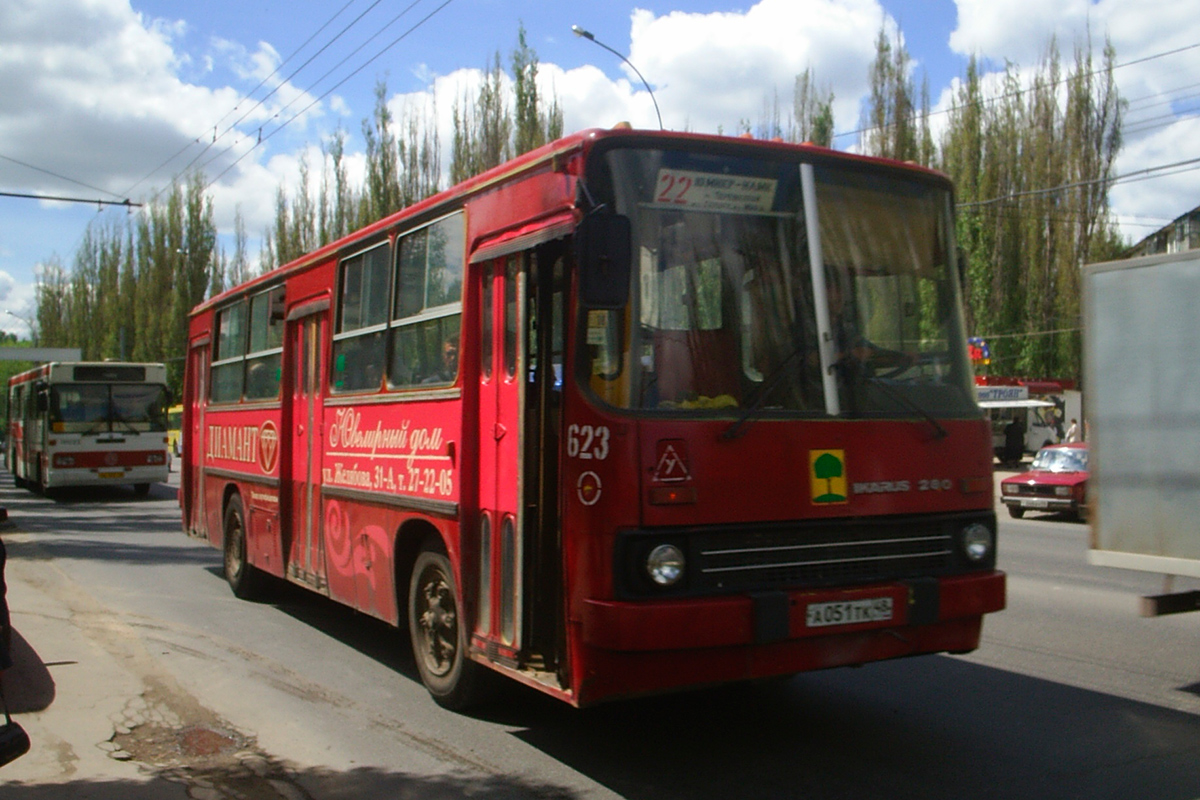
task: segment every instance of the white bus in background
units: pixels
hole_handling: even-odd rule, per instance
[[[42,492],[64,487],[121,484],[132,485],[138,494],[147,494],[152,483],[168,481],[168,460],[166,367],[160,363],[98,362],[51,362],[11,377],[8,384],[8,419],[5,464],[19,486]]]

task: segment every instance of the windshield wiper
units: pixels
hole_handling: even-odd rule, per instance
[[[802,353],[807,350],[807,343],[801,342],[791,352],[764,381],[756,396],[735,422],[730,425],[719,437],[723,440],[731,440],[742,435],[746,426],[761,409],[763,404],[773,391],[784,375],[787,367]]]
[[[939,440],[948,436],[948,432],[935,417],[917,403],[896,389],[885,381],[875,376],[863,375],[865,381],[883,390],[889,397],[917,413],[935,429],[934,438]]]
[[[88,428],[83,431],[81,435],[85,436],[108,431],[101,431],[102,427],[107,425],[109,421],[106,419],[100,419],[93,422]]]
[[[112,421],[119,423],[129,432],[135,435],[139,435],[140,432],[133,426],[133,424],[126,420],[118,413],[114,413],[112,416]]]

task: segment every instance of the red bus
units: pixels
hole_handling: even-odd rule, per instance
[[[493,670],[574,704],[927,653],[970,651],[978,646],[983,615],[1005,606],[1005,576],[996,570],[990,429],[975,400],[963,322],[951,186],[943,175],[921,168],[796,144],[626,129],[585,131],[544,146],[203,303],[192,312],[184,404],[182,510],[185,530],[223,550],[226,577],[239,597],[259,591],[267,574],[293,581],[409,631],[421,677],[438,703],[457,709],[475,701]]]
[[[168,481],[167,424],[168,393],[165,366],[160,363],[97,362],[51,362],[13,376],[8,382],[8,417],[5,462],[17,485],[41,492],[67,487],[131,484],[139,495],[147,495],[152,483]]]

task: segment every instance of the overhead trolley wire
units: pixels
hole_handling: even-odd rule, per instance
[[[7,161],[70,183],[89,189],[116,197],[121,198],[121,195],[66,176],[21,160],[0,154],[0,159]],[[129,203],[128,197],[120,199],[122,203]],[[9,196],[26,196],[10,194]],[[46,198],[49,199],[60,199],[58,198]]]
[[[242,160],[266,141],[285,128],[315,105],[327,97],[406,38],[449,5],[454,0],[445,0],[406,31],[360,65],[291,117],[277,126],[274,130],[260,137],[248,150],[231,163],[213,179],[206,184],[205,189],[210,188]],[[314,86],[347,61],[375,37],[375,35],[314,83]],[[418,4],[420,0],[415,1],[384,27],[385,29]],[[222,155],[234,146],[235,144],[223,151]],[[214,157],[204,166],[213,162]]]
[[[117,205],[131,208],[143,206],[142,204],[132,202],[128,199],[120,200],[114,200],[94,199],[24,193],[0,191],[0,197],[10,197],[14,198],[76,203],[82,203],[101,206],[108,205]]]
[[[206,144],[199,155],[201,156],[220,138],[215,133],[215,129],[257,91],[279,72],[283,67],[309,44],[356,0],[349,0],[289,55],[283,59],[271,74],[261,80],[259,84],[240,98],[230,111],[226,112],[214,125],[214,134],[212,142]],[[200,135],[191,140],[140,179],[127,190],[126,194],[131,194],[133,190],[184,153],[187,149],[200,142],[205,135]],[[317,52],[313,59],[339,38],[363,16],[376,6],[382,0],[377,0]],[[312,58],[282,81],[285,83],[312,60]],[[176,173],[176,178],[198,159],[194,158],[190,163]],[[262,104],[267,95],[248,111],[247,115]],[[237,121],[243,121],[245,115]],[[229,132],[229,127],[222,135]],[[236,121],[230,128],[237,125]]]
[[[348,24],[337,34],[314,53],[273,88],[241,116],[227,127],[218,135],[214,134],[212,142],[208,144],[187,164],[179,172],[184,172],[194,164],[218,141],[226,136],[230,131],[235,130],[237,126],[248,118],[254,111],[260,107],[301,71],[323,53],[355,25],[372,10],[382,2],[382,0],[375,0],[371,4]],[[367,39],[367,44],[376,37],[384,29],[385,29],[406,13],[408,9],[403,12],[386,25],[378,32],[371,37]],[[328,73],[319,78],[314,82],[313,86],[320,82]],[[351,53],[352,55],[358,52],[366,43],[365,43]],[[280,112],[276,112],[270,119],[277,118]],[[281,111],[289,107],[292,103],[287,103]],[[415,5],[421,0],[414,0],[413,4],[408,7]],[[339,66],[350,58],[348,57],[337,65]],[[308,91],[305,90],[299,97]],[[278,70],[271,75],[277,74]],[[229,151],[227,149],[222,154]]]
[[[1200,41],[1189,45],[1112,65],[1114,70],[1200,48]],[[842,138],[891,127],[895,124],[890,123],[883,126],[877,127],[873,126],[840,133],[834,133],[833,139]],[[983,104],[991,105],[1026,92],[1029,88],[1023,88],[1012,92],[1008,92],[983,100]],[[929,112],[926,118],[950,113],[962,107],[955,101],[949,107]],[[1054,87],[1079,76],[1065,75],[1050,85]],[[1092,77],[1101,73],[1108,68],[1102,67],[1086,73],[1083,77]]]
[[[1048,194],[1076,188],[1105,183],[1112,185],[1119,183],[1167,176],[1200,168],[1200,157],[1151,167],[1116,176],[1079,181],[1045,188],[1021,191],[986,200],[960,203],[956,204],[956,208],[979,208],[1023,197]],[[1166,170],[1172,170],[1161,175],[1155,174]]]
[[[371,36],[313,82],[307,90],[277,111],[271,119],[276,119],[302,97],[313,90],[323,81],[373,41],[421,2],[421,0],[414,0],[412,2]],[[265,138],[269,138],[280,129],[293,121],[322,99],[335,90],[347,80],[378,57],[384,52],[399,41],[398,39],[382,51],[374,56],[363,65],[349,75],[341,82],[309,104],[297,114],[290,118],[282,125]],[[214,161],[232,150],[241,140],[239,139],[201,166],[206,167]],[[423,20],[399,38],[402,39],[422,24]],[[255,146],[265,140],[260,127],[258,141]],[[430,16],[440,11],[440,7],[429,15]],[[225,175],[227,169],[220,174]]]

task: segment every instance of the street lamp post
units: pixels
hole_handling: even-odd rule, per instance
[[[595,38],[593,34],[577,25],[573,25],[572,30],[575,35],[589,40],[618,57],[632,69],[642,81],[653,102],[661,131],[664,129],[661,114],[655,97],[647,81],[634,64],[627,59],[624,55]]]
[[[30,340],[33,346],[37,346],[37,340],[33,317],[27,318],[17,314],[10,310],[5,309],[5,313],[8,315],[13,317],[26,324],[29,329]]]

